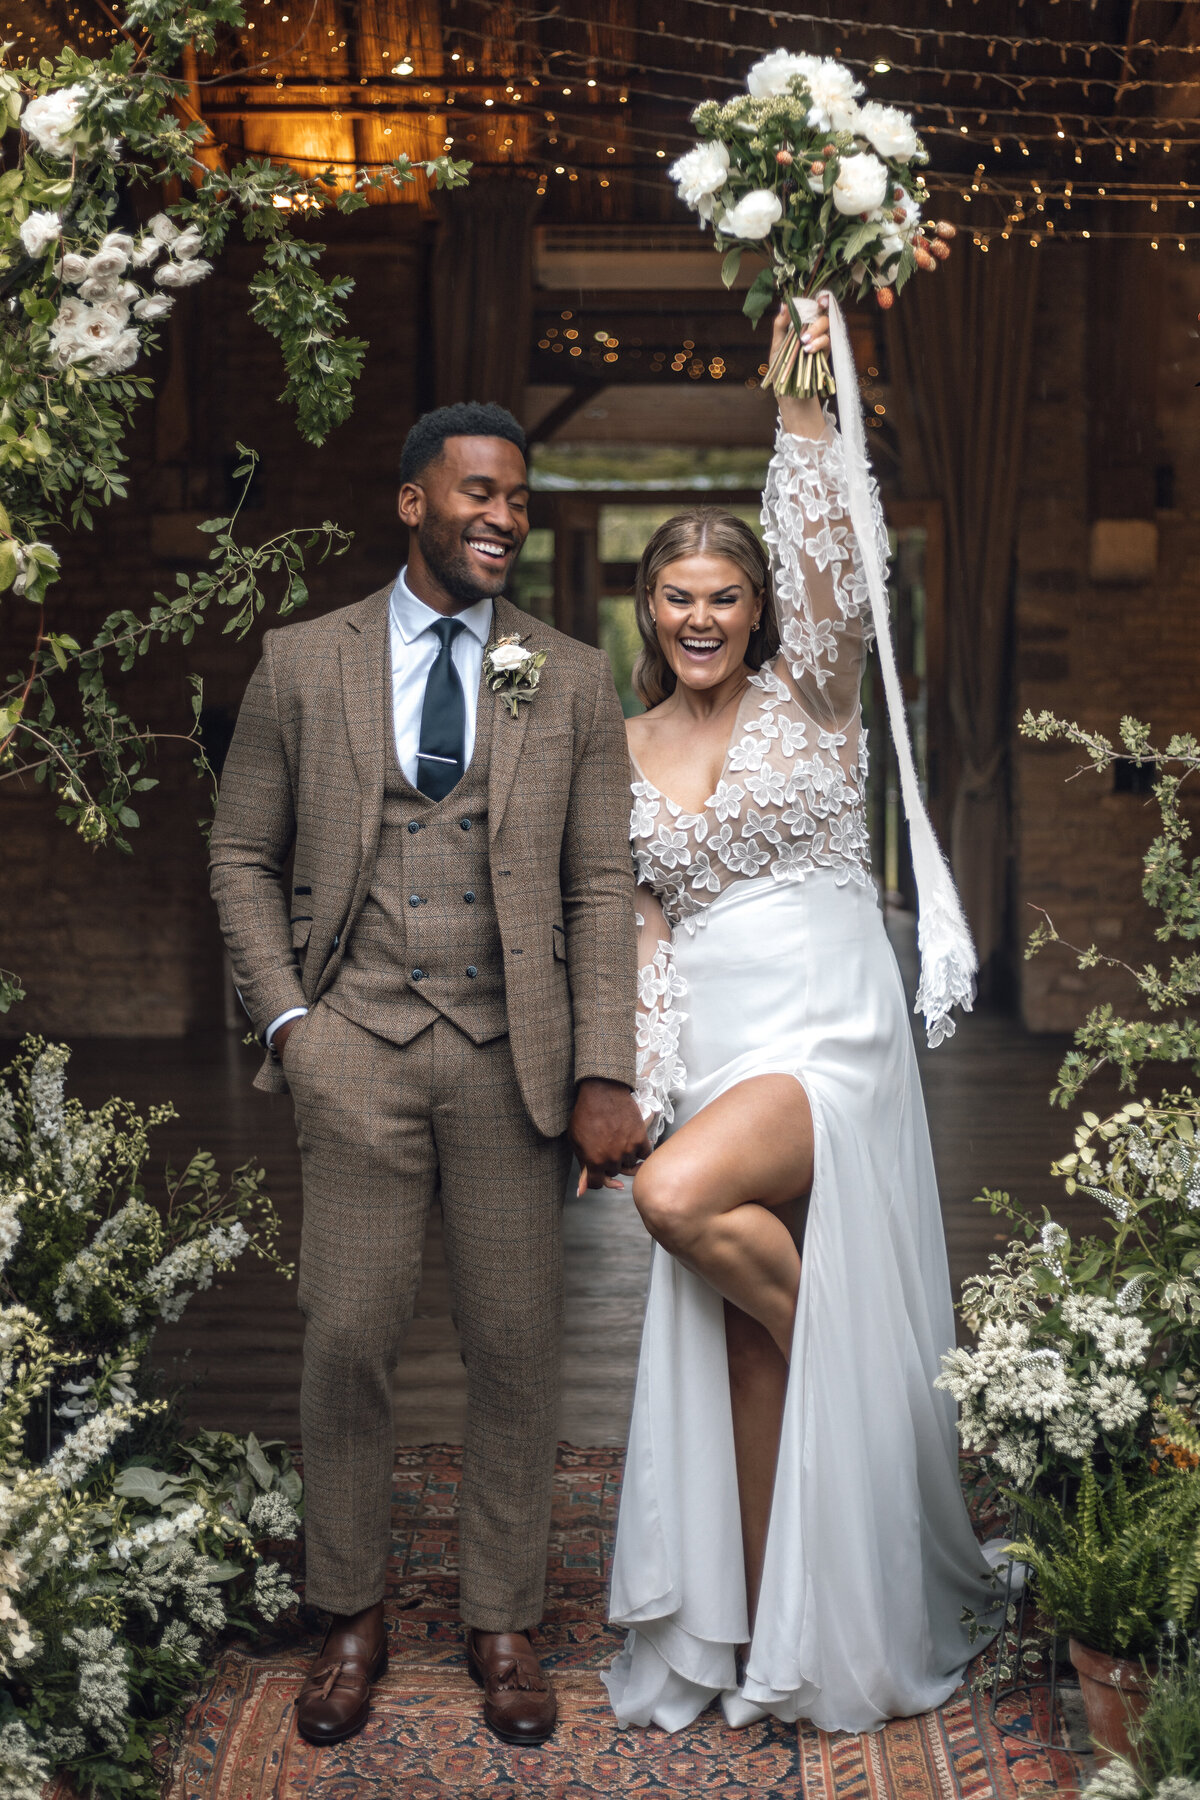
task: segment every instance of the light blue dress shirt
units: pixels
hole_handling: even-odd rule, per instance
[[[394,735],[397,761],[408,781],[415,787],[422,712],[426,683],[440,644],[430,627],[443,616],[412,594],[403,568],[396,578],[389,601],[389,635]],[[455,635],[450,654],[462,684],[465,703],[464,740],[464,767],[472,760],[482,663],[491,629],[494,609],[492,598],[484,598],[454,615],[466,628]],[[305,1015],[307,1007],[294,1007],[279,1015],[267,1028],[264,1039],[269,1047],[277,1029],[289,1020]]]

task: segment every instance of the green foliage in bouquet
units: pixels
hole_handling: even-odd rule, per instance
[[[728,287],[736,279],[744,252],[758,252],[768,259],[749,287],[743,309],[756,323],[778,295],[788,304],[792,326],[764,381],[782,395],[833,393],[833,378],[824,354],[814,358],[803,351],[795,299],[828,289],[839,302],[873,293],[886,307],[917,267],[933,268],[947,253],[952,227],[922,228],[925,182],[912,166],[928,159],[907,113],[875,102],[858,103],[863,86],[836,60],[776,51],[755,65],[748,77],[748,93],[723,104],[703,102],[691,116],[701,142],[671,168],[681,198],[712,226],[718,243],[726,249],[722,273]]]
[[[0,780],[36,779],[57,796],[59,815],[94,845],[110,842],[128,850],[127,832],[139,825],[135,795],[154,785],[145,767],[160,736],[135,722],[107,685],[114,666],[127,673],[153,640],[188,640],[208,609],[229,609],[228,628],[243,632],[265,601],[261,577],[282,573],[281,613],[302,602],[304,553],[343,551],[350,538],[330,523],[281,533],[265,545],[243,550],[222,536],[204,578],[176,577],[183,593],[141,613],[115,612],[84,646],[54,621],[49,604],[69,531],[92,526],[96,509],[128,495],[125,443],[138,403],[153,391],[144,365],[179,294],[206,280],[236,225],[264,254],[249,284],[250,315],[278,342],[287,379],[283,394],[304,437],[318,445],[349,415],[366,344],[345,332],[350,280],[318,273],[323,246],[295,225],[325,211],[350,213],[368,204],[368,191],[415,181],[417,170],[402,156],[382,171],[308,176],[259,158],[221,169],[175,69],[185,46],[211,54],[220,29],[245,22],[238,0],[132,0],[109,55],[92,59],[68,47],[56,60],[22,61],[13,43],[0,49],[0,593],[38,606],[36,635],[25,666],[0,681]],[[444,156],[422,165],[434,186],[461,186],[471,165]],[[17,976],[0,970],[0,1011],[24,996]],[[208,527],[228,534],[230,518]]]
[[[267,1546],[297,1535],[301,1484],[286,1446],[206,1431],[180,1440],[176,1407],[159,1394],[147,1358],[157,1324],[179,1318],[191,1296],[250,1249],[287,1274],[277,1255],[278,1218],[252,1163],[222,1181],[209,1154],[199,1151],[182,1172],[167,1171],[161,1199],[146,1198],[150,1132],[176,1115],[165,1105],[143,1117],[118,1098],[91,1112],[64,1094],[67,1050],[28,1038],[0,1080],[0,1792],[11,1800],[36,1800],[43,1780],[62,1767],[86,1794],[155,1796],[161,1784],[154,1760],[198,1683],[208,1649],[223,1630],[271,1622],[293,1602],[290,1577]]]
[[[1085,1462],[1076,1501],[1066,1508],[1042,1496],[1020,1495],[1020,1504],[1032,1530],[1010,1548],[1009,1555],[1028,1564],[1039,1602],[1059,1630],[1108,1655],[1137,1658],[1155,1652],[1166,1622],[1186,1621],[1194,1610],[1200,1567],[1200,1475],[1194,1471],[1158,1473],[1131,1490],[1119,1470],[1107,1496],[1102,1494],[1092,1465]]]

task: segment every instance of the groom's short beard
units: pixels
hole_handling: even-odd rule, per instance
[[[494,598],[501,594],[511,563],[506,565],[504,574],[498,572],[489,579],[486,572],[477,570],[470,560],[462,529],[427,514],[418,530],[418,542],[427,567],[444,589],[460,606],[465,607],[486,598]]]

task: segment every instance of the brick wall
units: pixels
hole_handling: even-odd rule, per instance
[[[424,228],[408,208],[375,208],[346,220],[323,221],[324,271],[354,276],[349,328],[371,343],[353,417],[318,451],[301,442],[289,411],[276,403],[285,381],[275,345],[246,316],[246,282],[259,257],[256,248],[235,245],[214,276],[179,305],[159,368],[157,400],[144,409],[132,448],[130,497],[64,548],[65,579],[53,591],[52,622],[82,639],[115,606],[144,610],[180,567],[197,567],[210,545],[194,526],[230,509],[230,473],[236,440],[262,452],[261,480],[239,527],[243,541],[260,541],[287,527],[333,519],[356,533],[349,555],[311,570],[309,612],[347,604],[385,583],[403,558],[402,536],[395,513],[399,449],[405,431],[428,398]],[[0,833],[5,871],[0,961],[21,973],[29,998],[0,1021],[0,1033],[177,1035],[197,1025],[221,1023],[225,1008],[223,955],[207,890],[204,845],[197,822],[211,809],[184,748],[167,744],[158,758],[159,787],[140,798],[141,829],[132,834],[133,856],[91,849],[59,822],[43,789],[0,784]],[[241,644],[221,634],[220,619],[198,633],[191,646],[152,647],[132,679],[135,716],[166,732],[188,729],[188,674],[201,674],[209,707],[233,715],[256,657],[266,617]],[[0,612],[4,669],[23,659],[37,627],[33,610],[8,599]]]
[[[1015,716],[1046,708],[1114,738],[1123,713],[1148,720],[1160,744],[1175,731],[1195,731],[1200,717],[1200,640],[1195,627],[1200,588],[1200,424],[1194,383],[1200,376],[1196,323],[1200,283],[1192,256],[1137,245],[1144,258],[1161,257],[1161,331],[1157,375],[1157,464],[1173,469],[1175,505],[1157,510],[1158,564],[1154,580],[1137,586],[1100,586],[1089,581],[1085,322],[1088,307],[1105,306],[1085,245],[1051,245],[1029,254],[1044,255],[1017,551]],[[1015,928],[1018,947],[1037,918],[1031,906],[1045,906],[1062,936],[1135,965],[1155,953],[1151,919],[1140,897],[1141,857],[1159,816],[1151,798],[1114,791],[1113,778],[1086,773],[1067,780],[1086,758],[1069,749],[1031,745],[1014,733],[1013,823]],[[1078,972],[1067,953],[1054,949],[1018,966],[1021,1016],[1035,1031],[1069,1031],[1100,998],[1125,1006],[1133,987],[1110,971]]]

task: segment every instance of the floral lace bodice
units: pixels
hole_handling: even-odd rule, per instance
[[[799,882],[815,868],[832,868],[839,882],[872,882],[865,817],[866,734],[861,719],[859,693],[869,634],[869,601],[856,544],[845,520],[845,474],[841,441],[831,424],[820,441],[779,434],[764,493],[764,534],[772,555],[783,647],[751,680],[738,710],[722,774],[702,813],[688,813],[656,788],[633,764],[631,838],[639,882],[653,890],[671,927],[694,930],[703,909],[734,881],[757,878]],[[886,535],[876,493],[875,516],[886,560]]]
[[[701,812],[689,813],[655,787],[632,759],[631,841],[640,886],[639,1101],[657,1136],[684,1075],[676,1051],[682,992],[666,927],[695,931],[708,905],[733,883],[753,879],[800,883],[816,869],[833,869],[837,883],[873,884],[865,809],[866,733],[861,720],[860,687],[870,636],[869,597],[857,543],[849,526],[843,446],[831,421],[821,439],[809,440],[779,432],[762,500],[764,533],[771,555],[782,643],[777,655],[750,679],[737,713],[720,779]],[[882,510],[872,482],[873,520],[885,566],[888,553]]]

